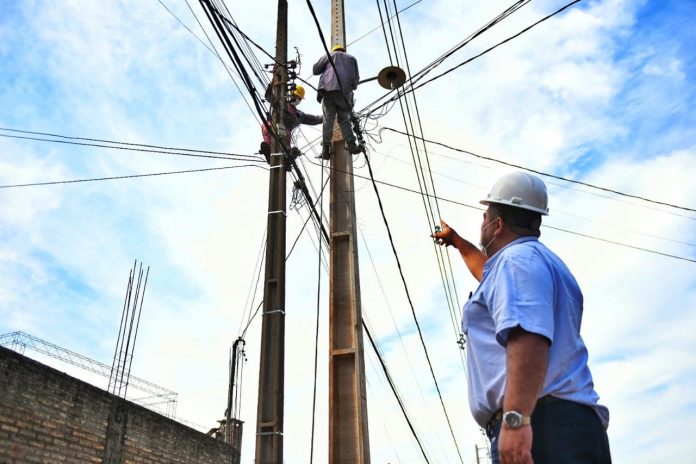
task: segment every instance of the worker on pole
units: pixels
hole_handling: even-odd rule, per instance
[[[297,108],[305,97],[305,89],[300,85],[295,85],[290,93],[286,108],[282,118],[287,134],[286,139],[283,141],[290,150],[291,157],[294,158],[302,154],[297,147],[291,147],[292,143],[292,134],[297,127],[302,124],[309,125],[317,125],[322,123],[323,117],[320,115],[314,115],[305,113]],[[264,155],[267,161],[270,165],[270,159],[272,136],[269,127],[272,123],[272,119],[262,124],[262,132],[263,140],[260,146],[260,153]],[[280,111],[280,104],[273,92],[274,80],[266,88],[265,98],[271,105],[271,111],[274,112]]]
[[[463,308],[462,329],[467,336],[468,393],[470,408],[475,420],[484,429],[491,442],[491,457],[494,464],[531,463],[566,464],[611,464],[607,431],[609,410],[599,403],[588,364],[588,352],[580,334],[584,298],[575,278],[561,259],[538,240],[542,217],[548,214],[546,186],[541,179],[525,172],[514,172],[499,179],[481,203],[487,206],[480,229],[480,251],[443,221],[432,236],[438,244],[456,247],[472,273],[480,283]]]
[[[356,58],[346,52],[345,47],[341,44],[335,44],[330,55],[324,55],[313,65],[313,75],[320,75],[317,99],[322,103],[323,117],[322,150],[320,159],[329,159],[331,148],[334,123],[338,117],[338,123],[341,133],[350,153],[355,154],[362,151],[362,147],[356,143],[356,138],[352,131],[351,118],[354,101],[353,93],[357,88],[359,81],[359,72]]]

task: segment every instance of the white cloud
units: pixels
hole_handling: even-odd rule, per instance
[[[210,427],[224,412],[227,389],[227,350],[238,333],[266,219],[268,179],[265,171],[245,169],[122,181],[0,190],[0,328],[5,332],[21,329],[107,362],[113,352],[128,269],[136,257],[152,267],[133,373],[179,392],[179,417]],[[515,163],[679,205],[696,205],[692,184],[696,141],[678,117],[682,108],[663,82],[691,88],[689,64],[674,45],[663,56],[632,37],[644,24],[638,13],[653,2],[594,1],[577,7],[416,92],[425,137]],[[217,60],[157,3],[88,4],[66,1],[52,5],[28,2],[1,26],[2,43],[25,44],[24,49],[0,45],[0,56],[16,55],[10,71],[21,77],[0,93],[0,108],[14,108],[0,115],[1,126],[135,142],[252,154],[260,139],[258,125]],[[693,408],[692,308],[696,300],[692,264],[546,229],[542,238],[569,263],[585,293],[584,334],[598,391],[612,411],[611,442],[616,462],[681,461],[694,450],[688,439],[673,441],[675,430],[689,430],[679,412]],[[371,185],[356,177],[357,214],[368,245],[359,240],[362,296],[366,318],[381,344],[393,376],[434,462],[459,462],[434,389]],[[474,445],[484,443],[468,412],[464,373],[429,234],[431,228],[418,195],[378,185],[418,317],[465,462],[473,462]],[[549,225],[693,259],[693,213],[627,199],[548,179],[551,197]],[[286,462],[308,459],[313,367],[317,253],[305,235],[287,265]],[[218,166],[223,162],[2,139],[1,182],[5,184]],[[421,2],[400,16],[412,69],[417,70],[506,7],[502,2]],[[369,416],[373,460],[413,462],[420,456],[371,351],[367,349]],[[510,168],[431,145],[427,147],[438,196],[476,207],[494,180]],[[406,137],[386,132],[371,157],[377,179],[418,189]],[[245,425],[243,463],[253,460],[259,340],[259,316],[248,330],[242,415]],[[508,36],[560,6],[555,1],[532,2],[439,67],[438,73]],[[315,460],[323,461],[327,452],[327,277],[323,274]],[[290,7],[290,51],[296,44],[303,55],[303,78],[322,51],[305,5]],[[250,4],[233,12],[240,27],[270,52],[274,49],[275,20],[265,4]],[[388,63],[381,30],[351,45],[367,78]],[[442,201],[439,214],[465,236],[477,242],[481,211]],[[366,2],[348,11],[349,41],[380,23],[373,4]],[[476,284],[455,253],[450,254],[460,302]],[[185,3],[166,1],[167,5],[203,38]],[[298,232],[307,213],[288,212],[288,247]],[[358,91],[358,107],[383,94],[377,85],[367,84]],[[379,124],[403,129],[398,104]],[[671,117],[669,135],[653,128],[661,116]],[[301,109],[315,114],[321,111],[311,94]],[[327,5],[316,4],[325,31],[329,30]],[[320,171],[306,160],[308,176],[318,187]],[[355,173],[368,175],[358,156]],[[676,418],[669,427],[660,425],[664,417]],[[650,435],[638,416],[650,419]]]

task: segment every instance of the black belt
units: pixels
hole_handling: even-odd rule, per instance
[[[484,427],[485,432],[490,441],[493,436],[493,430],[502,420],[503,412],[501,408],[495,412],[491,418]]]

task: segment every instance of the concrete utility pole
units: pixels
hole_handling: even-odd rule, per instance
[[[330,290],[329,317],[330,321],[329,412],[329,464],[370,464],[370,458],[362,332],[362,324],[354,191],[352,155],[345,149],[345,143],[336,124],[334,131],[333,148],[334,154],[331,158],[330,228]],[[337,44],[346,45],[345,37],[343,0],[332,0],[331,21],[331,47]]]
[[[284,359],[285,323],[285,272],[286,236],[286,153],[279,140],[274,138],[270,158],[270,172],[264,295],[259,377],[255,463],[260,464],[283,464]],[[274,75],[274,93],[280,107],[273,115],[273,130],[281,140],[286,141],[286,130],[283,126],[282,117],[287,107],[287,0],[278,0],[277,36]]]

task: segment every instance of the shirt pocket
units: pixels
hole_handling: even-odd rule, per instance
[[[471,293],[468,300],[465,303],[462,308],[461,327],[460,326],[461,331],[464,335],[468,335],[468,326],[470,317],[469,314],[472,309],[472,304]]]

